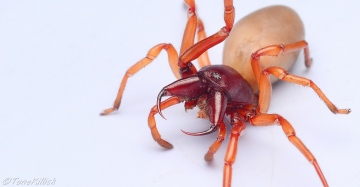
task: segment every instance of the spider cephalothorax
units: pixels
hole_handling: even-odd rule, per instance
[[[198,133],[186,133],[192,135],[204,135],[215,131],[219,125],[219,121],[222,121],[229,103],[235,104],[239,107],[253,102],[254,94],[250,86],[247,82],[237,71],[230,67],[223,65],[213,65],[204,67],[195,74],[178,80],[164,87],[160,92],[157,99],[157,105],[159,113],[162,116],[160,105],[162,96],[175,96],[186,102],[196,103],[201,110],[200,112],[203,114],[202,118],[208,118],[212,124],[213,124],[209,130]]]

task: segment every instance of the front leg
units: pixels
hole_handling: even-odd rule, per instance
[[[179,61],[178,64],[181,69],[183,69],[183,77],[189,74],[193,74],[194,69],[192,63],[191,65],[191,61],[195,60],[207,50],[223,41],[227,38],[233,26],[235,14],[235,9],[233,5],[233,1],[231,0],[224,0],[224,18],[225,26],[222,28],[216,33],[204,39],[203,39],[190,47],[183,47],[181,48],[185,51],[180,53]],[[194,0],[186,0],[187,4],[190,6],[190,10],[192,9],[191,7],[193,7],[193,11],[195,11],[195,9]],[[194,36],[195,32],[193,35]]]
[[[152,107],[149,114],[148,119],[148,125],[151,131],[152,136],[155,141],[162,147],[167,149],[171,149],[173,148],[172,144],[161,138],[161,136],[157,129],[156,124],[155,117],[154,117],[159,111],[158,109],[162,110],[182,102],[183,100],[178,97],[171,97],[167,99],[159,104]]]
[[[164,43],[162,43],[155,46],[150,49],[145,57],[136,63],[127,70],[122,80],[115,100],[112,108],[107,109],[103,111],[100,115],[106,115],[110,113],[119,109],[121,102],[122,97],[127,83],[128,78],[132,76],[149,64],[159,55],[162,50],[165,50],[167,53],[170,66],[174,74],[177,78],[180,78],[179,71],[179,69],[176,63],[178,58],[178,54],[173,45]]]

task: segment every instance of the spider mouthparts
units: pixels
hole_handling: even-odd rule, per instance
[[[163,119],[167,120],[163,115],[160,110],[159,114]]]
[[[209,129],[201,132],[198,132],[194,133],[185,131],[180,129],[182,132],[188,135],[193,136],[199,136],[206,135],[212,133],[217,130],[217,126],[216,125],[212,125]]]
[[[163,115],[161,109],[161,99],[163,95],[164,97],[165,91],[163,88],[158,95],[157,100],[157,107],[158,113],[162,118],[166,120],[166,119]]]

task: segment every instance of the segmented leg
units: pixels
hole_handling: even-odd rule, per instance
[[[197,60],[198,60],[198,65],[199,63],[200,68],[210,65],[211,65],[210,60],[208,54],[208,53],[206,50],[204,53],[199,56]],[[198,22],[197,33],[198,37],[197,41],[200,41],[206,38],[206,35],[203,23],[200,18],[199,20],[198,18]]]
[[[235,119],[232,120],[232,129],[230,134],[230,138],[225,157],[224,161],[223,181],[223,187],[229,187],[231,186],[232,172],[232,166],[236,159],[237,150],[238,144],[238,140],[241,133],[245,128],[246,126],[244,122],[235,118]]]
[[[332,113],[337,114],[347,114],[351,112],[351,110],[349,109],[338,109],[326,96],[315,83],[311,80],[301,77],[293,75],[290,74],[283,69],[278,67],[271,67],[266,69],[262,72],[260,80],[263,81],[269,81],[268,77],[271,74],[280,79],[284,81],[304,86],[311,87],[324,102]],[[262,94],[266,95],[271,94],[271,87],[269,92],[268,84],[263,84],[262,87],[264,87],[259,89],[262,90],[262,93],[260,91],[260,98]],[[269,103],[271,98],[266,98],[265,97],[265,103]],[[268,102],[266,99],[267,99],[269,100]]]
[[[152,136],[155,141],[161,146],[164,148],[169,149],[173,148],[172,144],[162,139],[161,136],[158,131],[156,125],[155,117],[154,117],[158,112],[157,104],[151,108],[148,118],[148,125],[151,131]],[[161,110],[165,109],[169,107],[182,102],[183,100],[177,97],[171,97],[160,103],[160,106]]]
[[[288,138],[291,143],[303,154],[314,167],[324,186],[328,187],[327,181],[326,180],[314,156],[298,137],[297,137],[294,129],[288,121],[281,116],[277,114],[260,114],[256,116],[251,118],[250,117],[249,123],[255,126],[266,126],[273,125],[277,123],[281,126],[284,132]]]
[[[112,108],[109,108],[103,111],[100,115],[106,115],[112,112],[117,110],[120,106],[123,93],[127,83],[128,78],[135,74],[141,69],[151,63],[159,54],[162,50],[166,50],[168,54],[168,58],[169,64],[173,72],[177,79],[181,78],[182,76],[179,71],[178,60],[178,54],[174,47],[170,44],[162,43],[155,46],[149,50],[147,56],[136,63],[131,67],[127,71],[124,76],[121,82],[120,87]],[[181,47],[180,54],[181,54],[187,49],[191,47],[194,43],[194,39],[196,31],[197,23],[197,18],[195,12],[195,4],[194,0],[184,0],[189,6],[188,16],[189,18],[185,28]],[[198,70],[192,65],[192,72],[194,73]]]
[[[219,129],[218,135],[216,140],[210,147],[207,153],[205,154],[204,159],[207,161],[212,161],[213,159],[214,154],[217,152],[221,145],[226,135],[226,124],[225,126],[224,122],[220,122],[218,127]]]
[[[270,104],[272,89],[271,83],[268,76],[272,74],[276,77],[282,80],[293,83],[311,87],[319,96],[325,103],[332,112],[336,114],[347,114],[351,111],[348,109],[338,109],[312,81],[308,79],[288,74],[286,71],[281,68],[277,67],[271,67],[263,70],[260,64],[260,56],[276,56],[284,54],[298,50],[304,49],[305,60],[305,64],[308,68],[311,64],[311,59],[309,58],[308,45],[306,41],[301,41],[296,43],[285,45],[273,45],[265,47],[253,53],[251,62],[253,70],[257,80],[259,87],[259,109],[261,113],[266,113],[268,110]]]
[[[197,72],[196,68],[192,66],[190,61],[196,59],[204,52],[208,49],[222,41],[227,37],[233,25],[234,19],[234,9],[233,5],[232,0],[224,0],[225,11],[224,12],[224,18],[226,26],[222,28],[219,32],[207,38],[202,40],[193,46],[194,40],[197,24],[197,17],[195,13],[195,4],[194,0],[184,0],[189,6],[189,12],[188,14],[189,18],[185,29],[181,47],[180,52],[181,56],[179,59],[177,53],[174,47],[170,44],[164,44],[166,43],[159,44],[150,49],[146,57],[142,59],[128,69],[123,78],[121,82],[120,87],[112,108],[109,108],[103,111],[100,115],[106,115],[116,110],[120,107],[122,97],[128,78],[136,73],[141,69],[153,61],[159,54],[163,49],[167,51],[169,60],[170,67],[177,78],[179,78],[193,74]],[[180,69],[186,69],[184,70],[180,72]]]
[[[304,40],[291,44],[285,45],[271,45],[260,49],[252,54],[251,61],[252,68],[254,73],[257,81],[259,84],[260,74],[263,70],[260,64],[260,57],[263,56],[277,56],[281,54],[285,54],[291,52],[299,50],[304,49],[305,65],[306,67],[310,67],[312,61],[309,56],[308,43]]]
[[[100,115],[106,115],[116,110],[120,107],[122,97],[128,78],[130,77],[149,64],[157,57],[162,50],[166,50],[167,53],[170,66],[173,72],[177,78],[180,78],[179,72],[179,68],[176,63],[177,63],[178,55],[175,49],[171,44],[162,43],[155,46],[148,51],[147,56],[139,61],[127,70],[121,82],[120,87],[112,108],[107,109],[103,111]]]
[[[185,53],[184,52],[184,51],[190,48],[194,43],[195,36],[197,25],[198,17],[197,19],[195,4],[194,0],[185,0],[185,3],[189,6],[188,11],[188,19],[183,35],[182,43],[181,45],[179,54]]]
[[[180,53],[179,61],[178,64],[180,68],[185,69],[184,74],[184,75],[189,74],[186,72],[193,70],[188,70],[189,67],[192,68],[191,61],[196,59],[202,54],[210,48],[216,45],[226,39],[230,32],[233,26],[235,13],[234,15],[234,11],[233,2],[232,0],[224,0],[224,18],[225,24],[226,26],[222,28],[216,33],[198,42],[187,49],[184,47],[185,50],[184,53]],[[186,3],[191,7],[190,5],[195,3],[194,2],[193,0],[186,0]],[[195,4],[193,7],[194,11],[195,9]]]

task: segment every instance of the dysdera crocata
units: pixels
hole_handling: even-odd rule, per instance
[[[290,74],[287,72],[295,62],[300,51],[304,50],[305,63],[306,67],[310,67],[312,61],[309,55],[308,45],[304,38],[304,27],[298,15],[292,9],[282,6],[273,6],[261,9],[243,18],[234,27],[234,17],[235,11],[232,0],[224,0],[224,16],[225,26],[216,33],[207,38],[201,20],[197,17],[194,0],[184,0],[189,7],[188,18],[183,37],[179,55],[172,44],[166,43],[159,44],[150,49],[146,57],[140,60],[127,70],[123,78],[113,107],[103,111],[100,115],[106,115],[118,109],[120,105],[122,97],[128,78],[153,61],[163,49],[168,53],[170,67],[178,80],[164,87],[158,95],[156,105],[151,108],[148,119],[148,124],[154,139],[160,146],[170,150],[173,146],[169,142],[161,138],[156,126],[155,115],[158,114],[164,118],[161,111],[171,106],[185,102],[185,110],[192,109],[197,106],[200,110],[198,116],[209,120],[212,124],[208,130],[194,133],[182,131],[186,134],[196,136],[204,135],[218,131],[218,136],[204,157],[206,161],[211,161],[214,155],[220,147],[226,135],[226,125],[224,121],[224,116],[230,116],[231,127],[229,143],[226,150],[223,177],[223,186],[227,187],[231,186],[232,172],[232,165],[235,161],[239,136],[248,123],[254,126],[267,126],[275,124],[280,125],[291,143],[303,154],[314,167],[323,185],[328,186],[327,182],[316,159],[308,149],[296,135],[293,127],[287,120],[278,114],[267,114],[270,104],[272,88],[270,75],[284,81],[305,86],[312,88],[334,114],[349,114],[351,109],[338,109],[325,95],[314,82],[308,79]],[[227,39],[224,49],[223,65],[211,65],[207,54],[207,50],[225,40]],[[193,60],[198,60],[200,68],[199,72],[192,63]],[[166,96],[170,96],[165,101],[160,100]],[[199,42],[194,42],[196,34]]]

